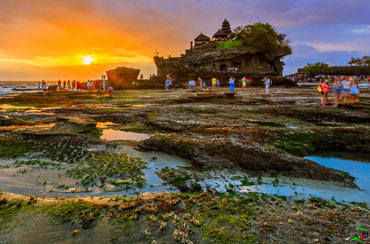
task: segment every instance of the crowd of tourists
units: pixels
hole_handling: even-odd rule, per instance
[[[309,82],[318,82],[322,80],[322,79],[326,79],[328,77],[325,75],[320,75],[310,76],[309,74],[302,73],[298,73],[285,77],[289,79],[296,83],[298,82],[302,83]],[[358,75],[360,76],[352,76],[353,79],[357,82],[363,81],[367,81],[370,82],[370,76],[362,75]],[[337,77],[339,76],[334,76]]]
[[[341,103],[346,104],[351,103],[355,103],[359,102],[360,89],[359,84],[359,80],[353,77],[349,76],[343,76],[339,77],[327,77],[321,80],[321,84],[317,87],[317,91],[321,93],[321,105],[326,106],[329,102],[329,95],[330,85],[332,82],[332,88],[334,96],[334,103],[337,107]]]
[[[206,88],[207,86],[207,82],[200,77],[199,76],[197,80],[190,80],[188,84],[189,84],[189,88],[194,91],[198,85],[200,89],[201,88]],[[250,85],[253,80],[252,78],[249,78],[245,76],[240,80],[242,90],[246,90],[247,85]],[[229,78],[229,84],[230,92],[235,92],[236,80],[233,76]],[[264,84],[265,84],[266,94],[269,94],[269,88],[272,84],[272,80],[267,77],[266,76],[263,80]],[[220,88],[220,81],[217,77],[213,77],[211,80],[211,85],[213,89],[218,88]],[[166,83],[167,85],[167,80]]]
[[[57,90],[61,91],[65,90],[76,91],[83,91],[83,90],[91,92],[100,91],[108,91],[110,97],[111,96],[112,96],[114,90],[112,85],[107,80],[99,81],[92,81],[88,80],[87,82],[82,82],[74,80],[72,81],[68,80],[68,81],[64,80],[63,82],[60,80],[56,83],[57,87],[56,91]],[[43,80],[37,84],[38,88],[38,89],[42,89],[43,91],[47,91],[48,86],[44,80]]]

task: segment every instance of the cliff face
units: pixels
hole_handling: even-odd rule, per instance
[[[257,48],[251,47],[242,47],[223,49],[217,49],[217,43],[207,43],[193,49],[186,50],[186,54],[184,54],[180,57],[166,59],[162,57],[153,57],[158,70],[158,76],[162,78],[166,77],[166,75],[173,75],[179,80],[184,81],[197,78],[198,76],[205,77],[215,76],[219,77],[232,75],[237,76],[262,77],[266,75],[273,77],[281,77],[284,63],[280,60],[285,56],[289,54],[286,50],[276,50],[274,53],[268,54],[261,53]],[[232,68],[234,68],[234,72],[231,72]]]
[[[106,72],[107,74],[108,80],[113,87],[117,89],[127,88],[131,86],[132,82],[136,82],[138,78],[139,72],[140,74],[140,69],[129,68],[125,67],[118,67],[118,68],[111,70],[110,70]]]

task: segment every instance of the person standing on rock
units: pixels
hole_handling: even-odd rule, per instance
[[[169,80],[168,89],[171,90],[172,88],[172,84],[173,80],[171,77]]]
[[[351,83],[350,94],[350,103],[355,103],[359,102],[360,87],[359,86],[355,79],[351,78],[350,79]]]
[[[212,81],[212,88],[216,88],[217,84],[217,78],[213,77],[211,81]]]
[[[198,80],[200,88],[204,87],[203,86],[203,81],[200,76],[199,78],[198,76]]]
[[[235,91],[235,79],[236,78],[232,77],[229,79],[230,91],[233,92]]]
[[[349,94],[351,86],[351,82],[349,77],[345,77],[343,81],[342,80],[343,86],[342,92],[343,96],[343,103],[349,103],[350,101],[350,96]]]
[[[76,82],[74,79],[72,82],[72,90],[75,91],[76,89]]]
[[[269,95],[269,89],[272,84],[272,80],[267,77],[266,78],[265,76],[264,81],[265,86],[266,94]]]
[[[165,82],[165,89],[168,90],[169,90],[169,84],[170,82],[168,77]]]
[[[342,92],[343,84],[339,78],[336,78],[334,81],[333,87],[335,99],[335,103],[337,107],[340,101],[340,96]]]
[[[321,100],[321,104],[322,106],[326,106],[326,103],[328,103],[328,95],[329,87],[327,83],[328,83],[328,80],[324,80],[320,85],[322,90],[321,95],[322,93]]]
[[[112,97],[113,95],[113,87],[111,86],[110,85],[108,89],[109,97]]]
[[[242,78],[242,89],[245,90],[247,84],[247,80],[245,76]]]

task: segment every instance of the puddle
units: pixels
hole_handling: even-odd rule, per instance
[[[99,138],[101,139],[109,141],[121,140],[136,141],[140,141],[145,140],[150,138],[150,135],[142,133],[129,132],[111,129],[104,129],[102,132],[102,136]]]
[[[367,201],[370,201],[370,159],[366,160],[365,159],[360,161],[351,160],[347,159],[337,158],[330,156],[322,157],[324,156],[311,156],[305,158],[316,162],[327,167],[336,169],[347,172],[352,176],[356,178],[355,182],[363,191],[367,196]]]
[[[353,201],[370,203],[370,179],[369,175],[370,169],[370,162],[364,160],[364,162],[344,159],[333,157],[311,156],[305,158],[316,162],[324,166],[344,171],[355,177],[356,177],[355,183],[361,188],[361,190],[344,187],[339,183],[320,181],[315,181],[307,179],[290,179],[283,177],[279,177],[279,183],[275,186],[271,184],[265,184],[241,187],[241,192],[257,192],[269,194],[275,194],[287,196],[296,196],[300,198],[319,197],[329,200],[334,198],[338,201],[352,202]],[[265,183],[266,178],[262,181]]]
[[[299,128],[296,126],[288,126],[287,124],[286,128],[290,129],[294,129],[292,130],[297,129]]]
[[[92,187],[87,191],[78,183],[78,179],[69,178],[64,171],[77,165],[72,165],[65,163],[60,163],[62,169],[51,169],[31,168],[27,166],[17,167],[13,160],[0,159],[0,182],[1,190],[17,194],[26,195],[33,195],[39,197],[63,197],[67,198],[90,197],[90,196],[97,197],[104,196],[109,197],[113,197],[117,195],[135,196],[147,192],[179,192],[179,190],[169,185],[163,184],[164,182],[155,172],[164,168],[168,168],[175,169],[179,167],[185,167],[190,165],[189,161],[176,156],[169,155],[165,153],[157,152],[141,152],[129,146],[123,146],[118,151],[132,157],[140,157],[143,161],[147,162],[147,168],[143,170],[146,180],[146,184],[141,188],[135,188],[124,190],[115,187],[107,183],[106,188]],[[92,148],[101,151],[108,151],[105,147]],[[18,160],[27,160],[27,158],[18,158]],[[41,159],[44,161],[49,161],[46,159]]]
[[[117,126],[118,124],[111,122],[98,122],[96,126],[96,128],[103,129],[105,129],[112,126]]]
[[[348,172],[352,176],[356,177],[355,183],[361,188],[361,190],[345,187],[340,183],[297,178],[283,177],[279,176],[278,178],[270,177],[263,177],[259,179],[260,183],[258,183],[258,179],[242,172],[232,172],[225,170],[213,170],[202,173],[202,179],[198,182],[204,190],[210,188],[219,192],[226,192],[229,188],[237,192],[245,193],[258,192],[256,193],[274,194],[293,197],[295,199],[307,199],[311,197],[318,197],[329,200],[334,199],[338,201],[353,202],[365,202],[370,204],[370,179],[369,175],[370,169],[370,162],[365,155],[360,160],[354,155],[346,155],[347,157],[356,158],[356,161],[347,159],[337,158],[342,155],[336,154],[335,157],[328,156],[324,157],[320,156],[311,156],[306,158],[328,167]]]

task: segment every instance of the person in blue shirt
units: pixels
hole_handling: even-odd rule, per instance
[[[270,80],[267,76],[266,78],[265,76],[264,81],[265,86],[266,94],[269,94],[269,88],[271,84],[272,86],[272,83],[271,78]]]
[[[235,85],[234,87],[235,83],[235,78],[233,77],[231,77],[229,81],[230,87],[230,91],[235,91]]]

